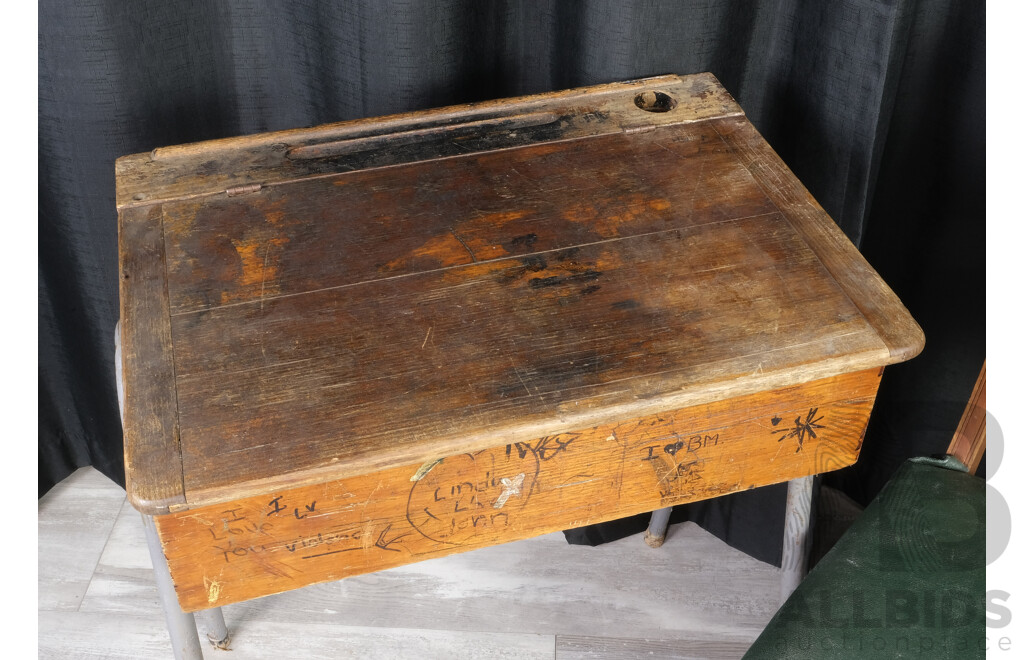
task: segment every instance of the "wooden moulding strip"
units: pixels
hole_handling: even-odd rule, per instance
[[[126,481],[128,499],[135,508],[145,513],[154,514],[166,512],[168,508],[185,503],[177,412],[177,402],[171,338],[162,228],[162,207],[157,205],[149,208],[125,209],[119,213],[120,266],[119,270],[122,361],[125,396],[123,421]]]
[[[500,446],[382,470],[353,478],[266,492],[259,495],[155,518],[183,610],[195,611],[427,559],[695,501],[836,469],[856,462],[882,370],[874,368],[769,391]]]

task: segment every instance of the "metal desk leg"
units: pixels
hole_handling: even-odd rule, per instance
[[[180,608],[152,516],[142,515],[143,523],[162,607],[163,607],[174,654],[175,660],[202,660],[203,656],[193,615],[184,613]],[[228,636],[221,609],[216,607],[206,615],[209,640],[219,648],[226,649],[229,642]],[[115,375],[120,413],[123,421],[124,411],[124,389],[121,356],[120,331],[120,321],[115,325]]]
[[[166,560],[163,553],[152,516],[142,515],[159,595],[164,612],[174,654],[175,660],[202,660],[203,656],[193,614],[182,612],[177,599]]]
[[[653,512],[649,526],[644,536],[644,540],[650,547],[655,548],[660,547],[663,543],[665,539],[669,522],[669,518],[672,511],[672,507],[666,507]]]
[[[811,508],[814,476],[809,476],[789,481],[786,506],[782,561],[781,590],[781,602],[785,602],[804,578],[807,568],[807,563],[811,542]]]
[[[200,626],[206,633],[207,639],[217,648],[223,650],[229,650],[230,640],[221,607],[211,609],[198,611],[194,614],[201,622]]]

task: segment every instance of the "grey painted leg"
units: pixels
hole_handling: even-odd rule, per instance
[[[174,589],[152,517],[147,515],[142,515],[143,522],[161,603],[164,611],[175,660],[202,660],[202,653],[193,615],[184,613],[180,608]],[[228,636],[221,609],[217,608],[207,615],[210,641],[220,648],[227,648]],[[120,413],[123,421],[124,409],[124,392],[120,336],[120,321],[115,325],[115,375]]]
[[[807,568],[807,563],[811,542],[811,508],[814,476],[809,476],[789,481],[785,517],[785,528],[783,544],[781,583],[781,601],[785,602],[804,578]]]
[[[152,516],[142,515],[143,521],[160,599],[164,611],[175,660],[203,660],[202,652],[193,614],[185,614],[180,607],[174,590],[169,571],[157,534]]]
[[[655,548],[660,547],[663,543],[665,539],[670,515],[672,511],[672,507],[666,507],[653,512],[649,526],[644,536],[644,540],[650,547]]]
[[[229,650],[230,640],[221,607],[196,612],[196,616],[202,621],[202,628],[206,631],[208,640],[217,648],[224,650]]]

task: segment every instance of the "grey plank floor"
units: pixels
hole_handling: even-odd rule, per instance
[[[224,607],[224,614],[233,636],[230,652],[207,648],[206,657],[227,660],[304,658],[739,658],[778,608],[778,570],[734,550],[692,524],[672,526],[664,547],[651,549],[637,536],[594,548],[567,545],[560,533],[429,561]],[[82,468],[39,500],[39,657],[56,659],[93,658],[130,659],[171,657],[139,516],[125,500],[124,491],[91,468]]]

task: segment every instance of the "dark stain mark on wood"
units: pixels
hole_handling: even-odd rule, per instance
[[[571,247],[559,251],[554,254],[554,258],[559,261],[571,261],[580,254],[580,247]]]
[[[526,250],[532,250],[538,239],[538,235],[532,232],[527,234],[516,237],[510,241],[510,252],[520,252]]]
[[[527,271],[537,272],[546,269],[548,266],[547,262],[543,255],[537,254],[539,255],[532,255],[526,256],[520,259],[521,262]]]
[[[601,276],[601,272],[589,269],[582,272],[564,276],[553,276],[538,278],[533,278],[529,280],[529,285],[533,288],[537,289],[593,281],[597,279]]]

